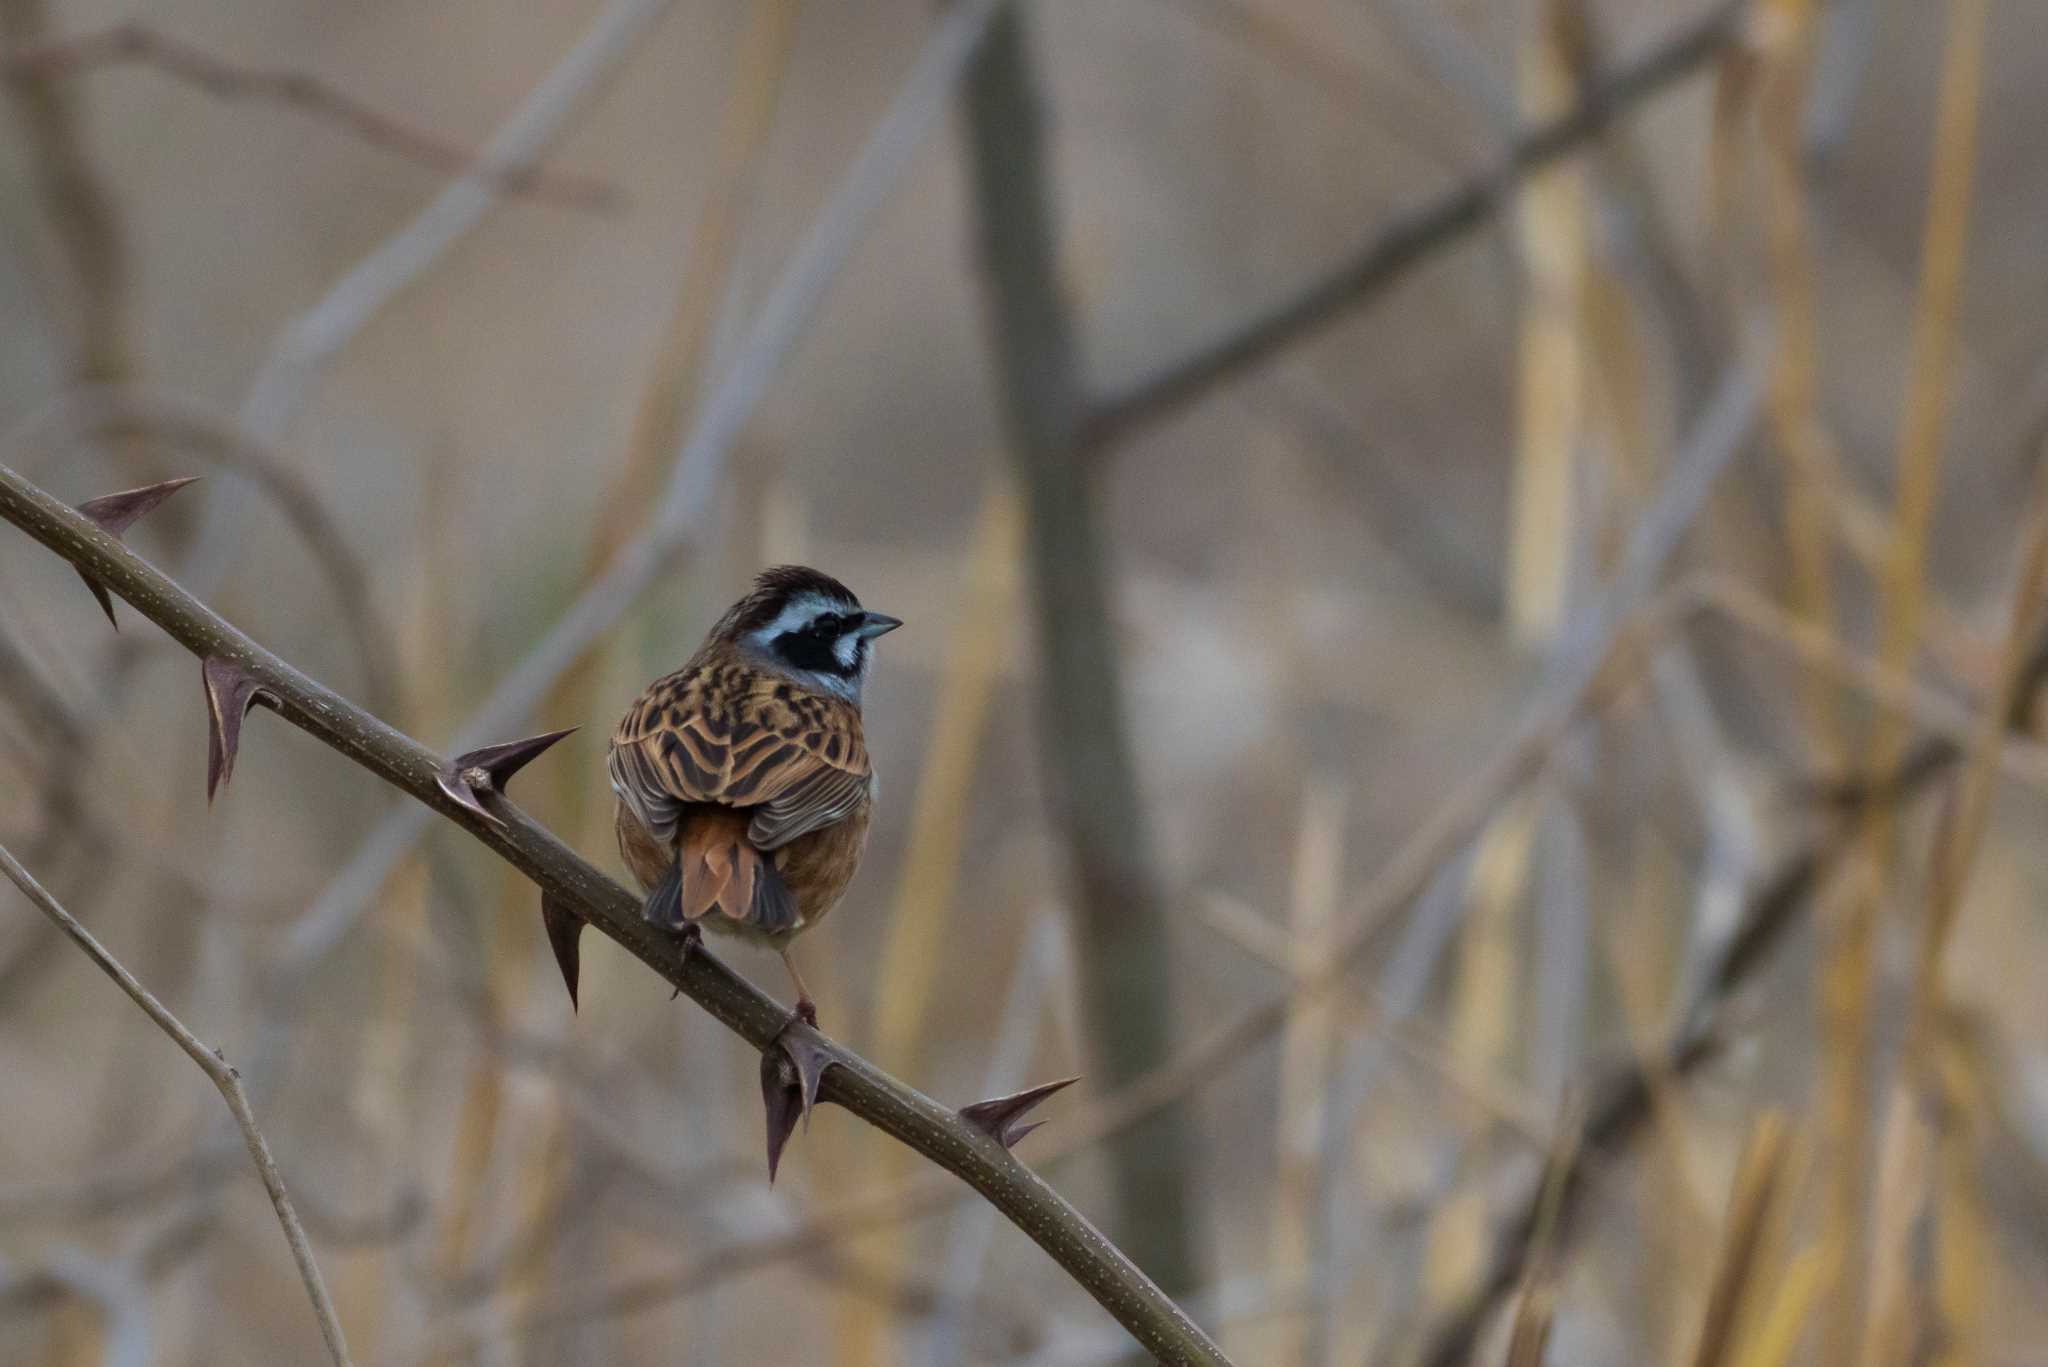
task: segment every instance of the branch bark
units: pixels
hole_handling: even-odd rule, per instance
[[[1604,131],[1623,113],[1703,66],[1737,38],[1745,0],[1720,0],[1705,13],[1644,54],[1591,86],[1576,108],[1527,132],[1509,145],[1498,166],[1457,185],[1431,201],[1395,218],[1322,278],[1132,382],[1093,400],[1085,422],[1088,445],[1105,448],[1137,429],[1171,416],[1239,373],[1263,363],[1403,277],[1412,268],[1485,225],[1503,201],[1503,191],[1538,170],[1570,154]]]
[[[1228,1364],[1221,1351],[1157,1286],[1053,1189],[992,1138],[951,1110],[898,1081],[851,1051],[802,1025],[788,1025],[788,1011],[705,952],[679,957],[675,941],[641,919],[639,900],[507,801],[495,801],[496,822],[450,798],[437,782],[442,758],[270,653],[87,519],[5,466],[0,466],[0,515],[120,597],[201,659],[228,659],[277,701],[275,710],[289,722],[465,829],[536,883],[543,894],[619,944],[751,1045],[764,1052],[792,1030],[827,1063],[819,1098],[838,1103],[967,1182],[1044,1249],[1146,1348],[1167,1363]]]
[[[1012,455],[1027,502],[1040,657],[1041,758],[1055,825],[1063,835],[1073,877],[1085,1001],[1094,1050],[1115,1089],[1159,1065],[1171,1049],[1171,966],[1165,900],[1135,779],[1101,543],[1081,436],[1084,402],[1080,368],[1059,281],[1037,94],[1021,14],[1012,6],[996,17],[964,87],[972,178],[992,348],[997,358]],[[1170,1289],[1186,1291],[1199,1284],[1190,1137],[1185,1108],[1176,1102],[1120,1138],[1111,1151],[1120,1211],[1119,1233],[1137,1260]]]
[[[350,1359],[339,1320],[312,1253],[311,1247],[268,1145],[256,1121],[238,1072],[218,1051],[207,1047],[174,1015],[31,875],[4,846],[0,846],[0,870],[109,977],[195,1062],[220,1092],[241,1132],[282,1227],[312,1305],[329,1355],[337,1367],[350,1367]]]

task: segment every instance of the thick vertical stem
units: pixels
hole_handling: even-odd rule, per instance
[[[1008,433],[1027,507],[1041,662],[1040,696],[1044,776],[1056,824],[1070,857],[1087,1015],[1106,1086],[1114,1090],[1164,1060],[1170,1045],[1170,968],[1165,903],[1133,771],[1100,537],[1080,432],[1084,398],[1076,349],[1058,280],[1037,95],[1021,18],[1013,6],[998,14],[968,79],[965,95],[980,250]],[[1135,1261],[1171,1292],[1197,1282],[1194,1220],[1189,1199],[1191,1157],[1184,1108],[1175,1104],[1124,1137],[1111,1152],[1121,1210],[1119,1237]]]

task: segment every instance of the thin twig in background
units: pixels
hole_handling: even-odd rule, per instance
[[[616,188],[595,178],[525,166],[500,166],[446,140],[382,112],[314,75],[298,70],[257,68],[231,62],[194,44],[173,37],[140,20],[127,20],[97,31],[15,47],[0,55],[0,78],[16,82],[45,82],[109,66],[132,63],[150,67],[223,100],[264,100],[291,107],[336,124],[363,141],[447,175],[473,175],[490,183],[502,194],[528,197],[584,209],[615,210],[620,202]]]
[[[340,1367],[348,1367],[349,1359],[345,1339],[304,1230],[246,1096],[238,1073],[216,1050],[208,1048],[147,990],[88,930],[66,911],[4,847],[0,847],[0,870],[152,1019],[200,1068],[220,1092],[240,1130],[281,1225],[309,1297],[330,1357]]]
[[[943,111],[1001,0],[967,0],[948,9],[929,37],[891,105],[842,175],[832,195],[791,257],[678,455],[651,524],[615,555],[608,570],[579,596],[458,730],[451,749],[467,749],[518,727],[570,666],[691,548],[733,444],[882,203]],[[408,802],[395,808],[366,838],[288,933],[282,967],[288,973],[309,967],[340,939],[430,823],[429,815]]]
[[[1047,1184],[969,1120],[900,1083],[862,1058],[790,1019],[789,1013],[705,952],[679,954],[673,940],[642,918],[640,900],[583,860],[546,830],[499,797],[490,816],[448,796],[441,758],[308,677],[250,639],[82,515],[0,465],[0,515],[117,594],[201,659],[226,660],[265,690],[279,716],[461,826],[536,883],[560,907],[610,937],[758,1050],[774,1048],[793,1033],[816,1052],[823,1074],[820,1095],[900,1139],[973,1186],[1043,1248],[1147,1348],[1167,1362],[1228,1364],[1218,1348],[1152,1281]]]
[[[1086,436],[1093,446],[1112,445],[1129,432],[1172,415],[1244,369],[1256,366],[1406,275],[1409,269],[1470,234],[1489,219],[1504,187],[1575,151],[1624,112],[1705,64],[1733,41],[1745,0],[1724,0],[1645,54],[1596,83],[1569,113],[1516,139],[1500,167],[1463,183],[1385,226],[1361,249],[1316,282],[1137,379],[1093,397],[1086,418]]]

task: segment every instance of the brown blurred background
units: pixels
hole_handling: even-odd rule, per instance
[[[269,647],[441,751],[659,509],[706,414],[744,418],[686,490],[675,558],[504,736],[582,726],[519,781],[520,804],[614,870],[602,752],[610,722],[767,563],[815,563],[909,625],[883,645],[866,712],[884,794],[866,864],[845,906],[796,950],[829,1031],[923,1091],[955,1103],[1081,1072],[1021,1150],[1249,1363],[1506,1362],[1647,1362],[2048,1364],[2048,1058],[2040,747],[1976,722],[2025,697],[2040,624],[2021,560],[2041,524],[2048,10],[1982,1],[1038,0],[987,18],[926,3],[157,4],[125,47],[76,45],[130,14],[101,3],[0,0],[0,459],[69,501],[180,473],[208,475],[129,538]],[[242,1066],[361,1363],[1117,1362],[1128,1341],[1031,1243],[968,1197],[909,1223],[834,1234],[834,1209],[916,1170],[916,1160],[827,1107],[766,1185],[752,1053],[598,937],[586,937],[581,1014],[563,999],[527,883],[445,824],[334,898],[398,797],[260,711],[225,796],[203,801],[205,721],[192,659],[129,609],[112,635],[67,565],[0,530],[0,839],[200,1035]],[[59,1364],[317,1362],[321,1347],[273,1216],[210,1087],[12,892],[0,897],[0,1361]],[[1404,220],[1420,248],[1171,406],[1105,432],[1090,409],[1334,272]],[[846,176],[889,110],[903,172],[857,164],[881,199],[783,358],[757,326]],[[1259,1007],[1266,1015],[1174,1088],[1180,1104],[1102,1144],[1059,1145],[1142,1075]],[[1614,119],[1536,174],[1492,177],[1516,138],[1590,98]],[[546,168],[525,181],[450,173],[501,137]],[[1464,187],[1483,190],[1457,222],[1406,221]],[[1338,990],[1303,988],[1343,945],[1357,950]],[[951,84],[932,43],[986,44]],[[780,991],[773,960],[738,948],[733,963]],[[1689,512],[1683,474],[1729,460]],[[390,121],[378,133],[289,73]]]

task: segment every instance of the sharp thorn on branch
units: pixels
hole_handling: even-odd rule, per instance
[[[179,478],[95,498],[77,505],[77,510],[110,536],[120,539],[128,528],[174,493],[197,480],[198,476]],[[111,597],[106,588],[80,569],[78,573],[115,629],[119,629]]]
[[[817,1042],[810,1032],[786,1028],[772,1046],[763,1052],[760,1074],[766,1120],[766,1143],[770,1183],[775,1179],[783,1149],[800,1120],[808,1127],[808,1119],[817,1099],[824,1072],[834,1062],[829,1050]]]
[[[482,804],[481,797],[488,792],[504,792],[511,778],[527,764],[578,728],[572,727],[517,740],[483,747],[463,753],[448,761],[436,774],[437,787],[452,801],[493,825],[502,827],[504,822]]]
[[[231,777],[238,752],[241,724],[247,712],[259,701],[275,710],[279,700],[273,691],[250,674],[240,663],[223,656],[209,656],[202,662],[202,680],[209,718],[209,740],[207,794],[209,805]]]
[[[572,1011],[578,1009],[578,988],[580,957],[579,941],[584,925],[583,920],[545,889],[542,894],[542,915],[547,937],[571,1000]]]
[[[959,1116],[1008,1149],[1046,1122],[1021,1123],[1026,1114],[1047,1098],[1078,1081],[1078,1077],[1069,1077],[1033,1087],[1016,1093],[979,1102],[960,1108]]]

